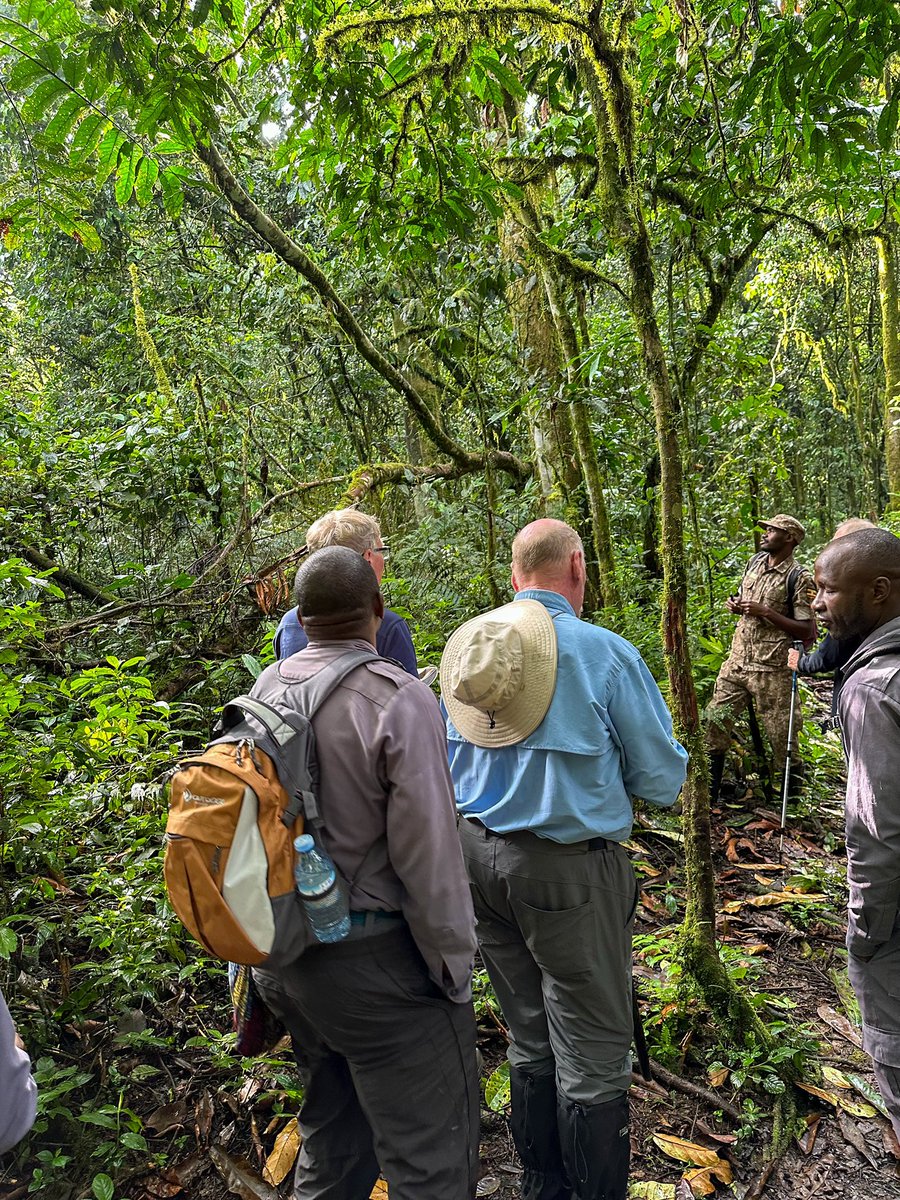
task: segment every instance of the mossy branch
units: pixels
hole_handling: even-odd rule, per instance
[[[132,261],[128,267],[132,289],[132,298],[136,334],[146,360],[153,370],[156,381],[157,390],[171,400],[174,396],[172,385],[147,324],[146,317],[140,298],[140,289],[137,265]]]
[[[418,465],[401,462],[384,462],[360,465],[353,473],[336,507],[347,507],[361,503],[368,493],[383,486],[403,484],[413,486],[440,479],[455,479],[479,469],[482,464],[470,467],[457,463],[437,463]]]
[[[377,348],[327,276],[306,252],[267,214],[255,203],[233,174],[213,141],[196,144],[196,153],[208,168],[214,181],[242,221],[257,233],[282,261],[309,283],[337,324],[362,357],[405,401],[434,445],[467,471],[474,471],[484,466],[487,455],[470,453],[447,432],[424,398],[398,367]],[[532,472],[531,466],[510,453],[494,450],[489,457],[495,467],[517,478],[527,478]]]
[[[515,28],[543,29],[556,38],[563,29],[568,37],[590,37],[591,29],[578,15],[546,0],[530,0],[526,3],[502,0],[501,2],[481,5],[442,5],[430,3],[409,6],[399,13],[380,8],[367,14],[352,13],[333,22],[321,33],[316,43],[317,53],[323,57],[333,56],[344,46],[355,45],[376,48],[385,41],[399,37],[414,39],[436,30],[448,40],[460,43],[477,39],[500,40]]]

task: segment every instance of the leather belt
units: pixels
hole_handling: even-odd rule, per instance
[[[556,843],[563,845],[581,847],[588,851],[596,851],[605,850],[618,844],[602,837],[593,838],[572,843]],[[477,817],[463,817],[467,820],[481,828],[489,837],[498,838],[514,837],[519,834],[528,834],[537,837],[531,830],[522,830],[512,831],[508,834],[498,832],[493,830]],[[540,839],[552,843],[552,839]]]

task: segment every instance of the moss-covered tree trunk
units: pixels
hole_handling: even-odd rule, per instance
[[[892,235],[885,233],[877,238],[879,291],[882,335],[882,351],[885,374],[883,400],[884,448],[890,511],[900,510],[900,299],[898,295],[895,248]]]

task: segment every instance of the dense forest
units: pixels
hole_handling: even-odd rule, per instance
[[[272,661],[272,640],[311,520],[328,509],[355,504],[378,517],[391,553],[384,597],[410,624],[420,664],[437,663],[449,633],[466,618],[509,599],[509,549],[515,530],[541,514],[566,519],[582,533],[589,563],[587,614],[635,642],[660,684],[692,761],[678,819],[640,818],[635,853],[646,865],[644,1012],[653,1055],[668,1073],[732,1114],[729,1136],[758,1196],[793,1138],[810,1127],[808,1083],[824,1089],[811,1028],[775,1012],[778,978],[757,1003],[755,966],[729,949],[715,874],[724,865],[777,858],[763,817],[760,849],[734,813],[710,812],[701,714],[735,627],[723,604],[756,546],[756,521],[778,511],[798,514],[809,532],[799,555],[808,566],[840,520],[859,515],[900,530],[900,236],[897,47],[900,13],[890,0],[649,0],[611,3],[495,0],[322,4],[202,0],[27,0],[0,3],[0,543],[0,950],[3,988],[36,1066],[41,1103],[36,1129],[6,1166],[5,1195],[128,1200],[180,1195],[272,1196],[293,1161],[297,1084],[287,1053],[251,1065],[235,1057],[222,965],[202,956],[168,909],[160,869],[166,774],[182,750],[204,743],[217,710]],[[822,927],[839,944],[843,894],[840,828],[820,806],[839,804],[840,745],[810,724],[802,742],[809,769],[784,888],[806,937],[810,894],[831,896]],[[686,1150],[674,1165],[647,1141],[639,1175],[675,1195],[684,1166],[698,1195],[731,1182]],[[488,1112],[503,1112],[502,1051],[487,1059]],[[483,980],[478,1013],[497,1039],[500,1020]],[[817,1000],[835,1005],[831,949]],[[258,1173],[277,1148],[285,1173]]]

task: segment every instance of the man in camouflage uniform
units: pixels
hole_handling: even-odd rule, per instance
[[[737,594],[727,599],[727,609],[740,617],[729,654],[720,671],[707,713],[706,745],[710,756],[712,800],[717,800],[734,720],[752,701],[770,742],[776,768],[786,760],[791,702],[792,674],[786,663],[792,640],[810,641],[816,633],[810,605],[816,589],[809,571],[796,563],[793,550],[805,537],[805,527],[794,517],[780,513],[769,520],[758,522],[764,531],[760,553],[750,561]],[[798,700],[794,721],[794,762],[796,758],[796,737],[802,721]]]

